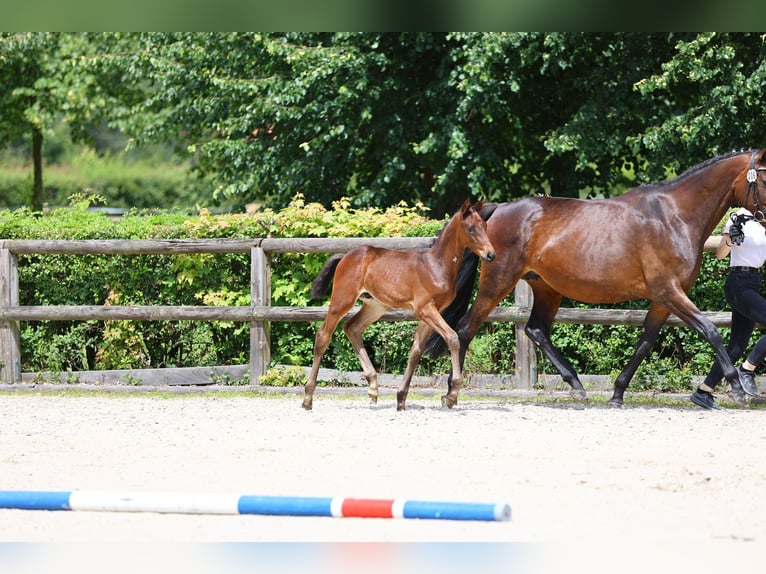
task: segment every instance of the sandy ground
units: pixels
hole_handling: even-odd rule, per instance
[[[27,393],[0,393],[0,490],[121,490],[383,498],[455,501],[509,502],[514,518],[509,522],[174,515],[169,514],[0,510],[0,541],[50,542],[47,553],[54,556],[61,543],[103,548],[105,544],[162,544],[185,548],[187,542],[332,542],[388,542],[510,542],[515,556],[521,548],[552,561],[607,556],[618,563],[620,572],[645,571],[642,562],[661,549],[697,571],[757,563],[766,548],[766,429],[764,409],[709,412],[691,407],[629,407],[617,412],[595,404],[582,409],[567,401],[561,403],[463,399],[452,411],[441,408],[438,397],[411,398],[408,411],[396,413],[393,396],[384,396],[378,406],[369,406],[364,398],[334,398],[318,389],[312,413],[301,410],[299,397],[102,395],[78,396]]]

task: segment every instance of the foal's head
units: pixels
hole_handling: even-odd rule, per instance
[[[466,200],[460,211],[455,217],[460,219],[461,223],[458,233],[459,239],[465,246],[484,261],[489,262],[493,261],[496,256],[495,250],[487,235],[487,222],[481,217],[480,212],[483,206],[483,199],[471,206],[470,200]]]

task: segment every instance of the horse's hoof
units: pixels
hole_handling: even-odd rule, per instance
[[[574,399],[581,402],[588,402],[588,398],[585,390],[581,389],[572,389],[570,392],[570,396]]]
[[[624,405],[623,401],[613,400],[609,400],[607,404],[609,408],[616,409],[623,409]]]
[[[748,398],[744,391],[731,389],[728,394],[730,399],[735,403],[740,406],[748,406]]]
[[[401,403],[403,404],[397,404],[397,411],[404,411],[405,409],[405,404]]]
[[[304,401],[302,404],[302,408],[309,411],[312,410],[313,406],[313,404],[309,402]]]
[[[453,399],[447,395],[445,395],[441,397],[441,403],[443,407],[446,407],[451,409],[453,407],[457,404],[457,399]]]
[[[370,396],[370,404],[372,405],[376,405],[377,403],[377,396]]]

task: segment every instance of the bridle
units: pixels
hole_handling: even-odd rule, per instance
[[[766,168],[761,167],[755,168],[755,157],[758,151],[752,153],[750,161],[750,166],[746,174],[746,178],[748,185],[745,197],[745,206],[747,209],[749,198],[752,192],[753,200],[753,214],[755,219],[759,222],[763,223],[766,219],[766,213],[761,207],[761,200],[759,192],[759,181],[758,172],[766,171]]]

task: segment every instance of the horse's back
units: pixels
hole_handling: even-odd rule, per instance
[[[554,290],[570,298],[591,303],[611,303],[636,298],[648,298],[647,281],[658,280],[671,272],[687,284],[686,276],[693,277],[699,256],[694,257],[695,247],[691,244],[682,257],[666,248],[663,239],[667,232],[661,196],[654,194],[634,194],[629,197],[598,200],[588,200],[568,198],[532,197],[524,198],[498,206],[488,223],[488,233],[499,254],[499,258],[513,277],[533,272]],[[644,204],[638,210],[637,202],[653,203],[651,210]],[[487,272],[494,273],[501,271],[487,266]]]
[[[379,290],[386,286],[390,289],[409,280],[410,276],[417,274],[419,269],[422,269],[426,249],[418,248],[406,250],[397,250],[373,246],[360,246],[348,252],[339,265],[336,273],[352,277],[359,287],[366,290],[375,289]]]

